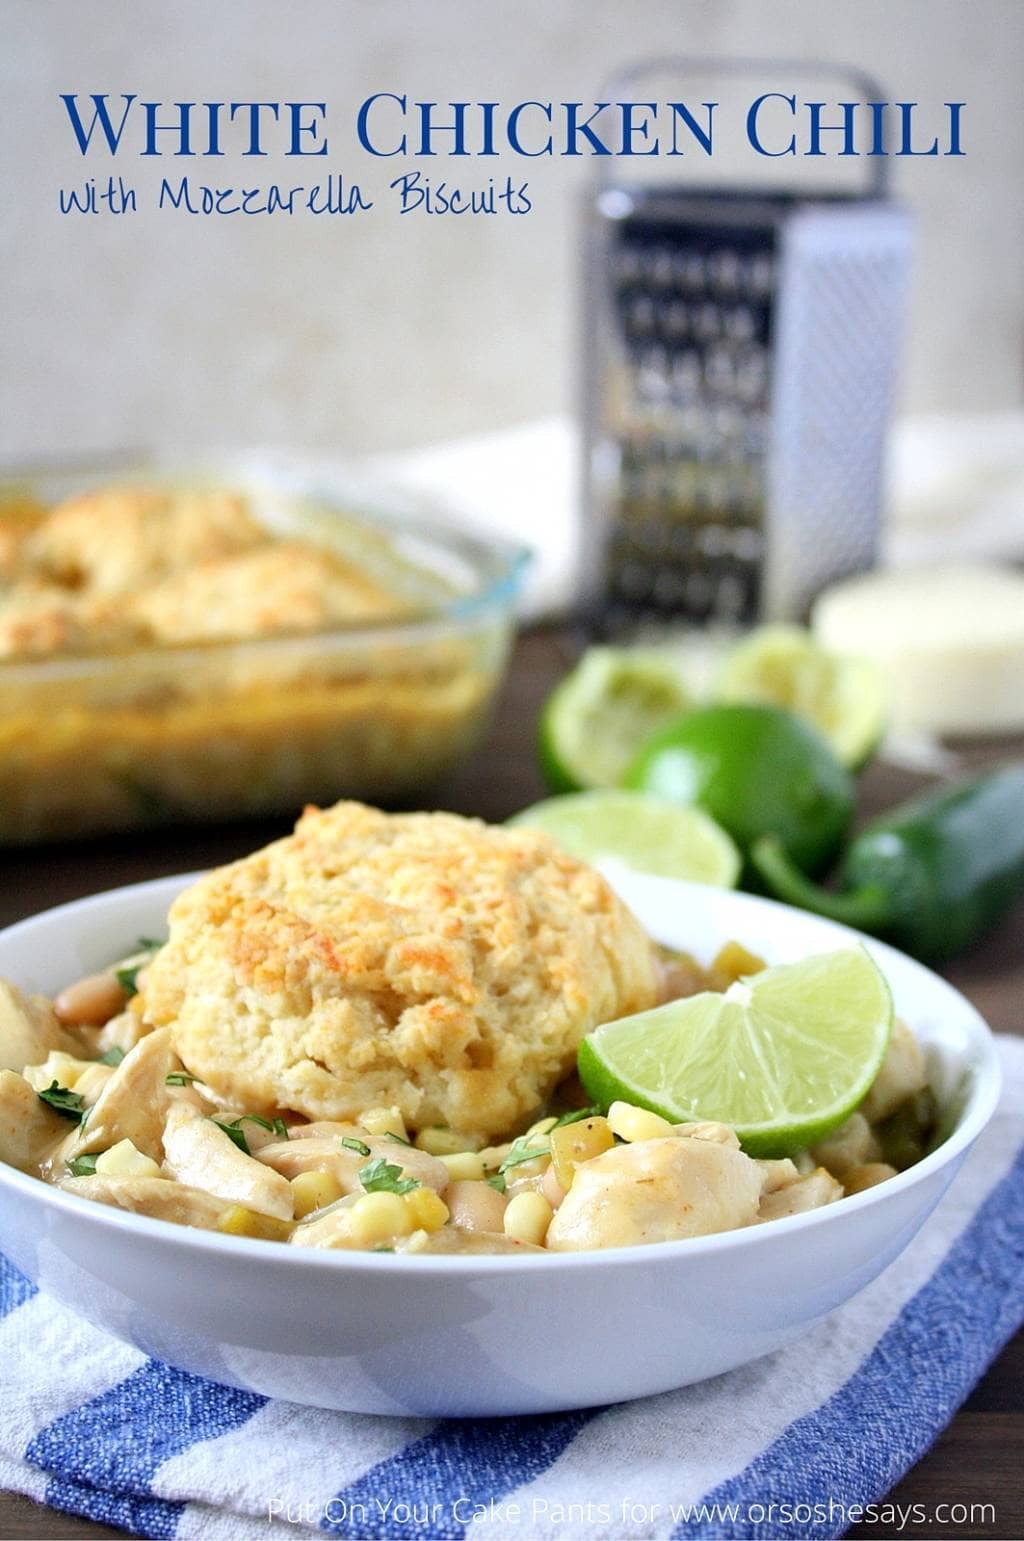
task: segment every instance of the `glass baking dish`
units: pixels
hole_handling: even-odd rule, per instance
[[[0,512],[27,498],[48,505],[74,494],[121,483],[217,486],[244,493],[256,517],[275,533],[329,545],[400,597],[408,612],[400,619],[245,640],[147,646],[0,663],[0,844],[22,844],[165,824],[270,815],[345,796],[387,805],[408,801],[437,781],[477,742],[507,659],[527,556],[526,549],[448,527],[428,509],[350,469],[320,474],[283,469],[264,458],[235,456],[192,467],[147,456],[0,474]]]

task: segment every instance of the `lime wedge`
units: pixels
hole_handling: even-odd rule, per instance
[[[724,830],[706,813],[695,807],[685,807],[653,799],[637,792],[593,790],[551,798],[529,807],[509,821],[513,824],[537,828],[552,836],[566,851],[592,864],[616,862],[634,871],[690,880],[722,888],[734,888],[742,865],[739,850]]]
[[[540,720],[539,749],[543,774],[552,791],[574,791],[585,787],[616,787],[637,749],[653,732],[685,711],[691,700],[675,664],[655,649],[601,647],[590,647],[574,670],[551,692]]]
[[[590,1098],[606,1109],[617,1098],[648,1108],[676,1123],[698,1120],[721,1121],[734,1129],[750,1155],[779,1158],[814,1143],[843,1122],[861,1102],[878,1073],[890,1037],[893,1009],[887,981],[866,951],[857,946],[769,969],[737,982],[723,994],[706,992],[610,1023],[582,1040],[578,1053],[579,1075]]]
[[[871,660],[829,652],[802,627],[781,625],[758,628],[724,658],[716,693],[722,701],[772,704],[789,710],[811,722],[828,741],[842,764],[857,770],[868,762],[885,732],[887,700],[882,674]]]

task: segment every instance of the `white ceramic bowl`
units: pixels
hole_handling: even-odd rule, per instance
[[[634,1398],[708,1378],[778,1348],[865,1286],[907,1246],[947,1187],[996,1105],[1000,1074],[990,1034],[974,1009],[946,982],[889,947],[868,943],[891,982],[897,1007],[926,1046],[932,1080],[951,1130],[943,1145],[915,1167],[885,1184],[827,1208],[747,1230],[642,1248],[539,1257],[414,1257],[306,1250],[180,1228],[76,1198],[0,1165],[1,1246],[17,1266],[44,1290],[98,1326],[177,1367],[257,1392],[313,1405],[386,1414],[487,1415],[539,1412]],[[0,973],[28,990],[48,993],[124,952],[138,934],[160,934],[169,902],[189,879],[171,878],[121,889],[54,909],[0,932]],[[614,882],[654,936],[708,959],[725,939],[736,938],[772,961],[789,961],[842,944],[852,933],[824,920],[748,895],[625,874]]]

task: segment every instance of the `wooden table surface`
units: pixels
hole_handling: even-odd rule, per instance
[[[900,1482],[890,1498],[931,1516],[941,1503],[993,1504],[995,1522],[964,1526],[910,1521],[900,1535],[1013,1538],[1024,1535],[1024,1483],[1020,1480],[1024,1446],[1024,1337],[1022,1333],[999,1357],[927,1457]],[[283,821],[274,825],[238,825],[114,839],[3,856],[0,868],[0,926],[61,901],[113,886],[217,863],[243,854],[286,830]],[[498,821],[543,793],[533,756],[533,726],[540,701],[574,656],[574,639],[564,631],[538,631],[521,639],[487,742],[436,797],[436,805]],[[996,1031],[1024,1033],[1024,904],[985,941],[945,970],[949,978],[977,1006]],[[59,1514],[15,1495],[0,1495],[0,1538],[118,1537],[124,1532]],[[919,784],[912,775],[878,763],[867,772],[862,787],[863,808],[869,815],[913,792]],[[862,1524],[851,1535],[878,1538],[896,1532]],[[984,761],[986,752],[977,750],[971,759]]]

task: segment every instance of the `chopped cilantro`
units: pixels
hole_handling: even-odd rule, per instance
[[[360,1169],[358,1173],[361,1185],[366,1192],[390,1192],[402,1195],[422,1186],[416,1178],[402,1178],[402,1167],[388,1162],[379,1156]]]
[[[505,1193],[507,1187],[506,1178],[500,1172],[490,1175],[485,1179],[486,1183],[500,1193]]]
[[[371,1154],[371,1148],[363,1142],[357,1139],[349,1137],[343,1137],[341,1143],[343,1147],[354,1152],[363,1157],[369,1157]]]
[[[532,1146],[526,1143],[528,1137],[524,1135],[513,1142],[508,1153],[499,1166],[499,1173],[504,1173],[511,1168],[537,1158],[549,1155],[550,1151],[548,1146]]]
[[[157,951],[164,945],[163,941],[145,937],[137,937],[136,953],[113,968],[115,976],[127,996],[131,997],[137,993],[137,978],[142,969],[148,965]]]
[[[248,1155],[252,1155],[243,1130],[240,1126],[241,1120],[229,1123],[214,1119],[210,1120],[227,1135],[239,1150]]]
[[[165,1085],[182,1087],[194,1083],[199,1078],[186,1071],[169,1073],[165,1078]]]
[[[395,1249],[393,1246],[385,1244],[376,1244],[371,1250],[376,1253],[394,1253]]]
[[[98,1154],[88,1154],[77,1157],[67,1163],[68,1170],[72,1175],[77,1177],[95,1175],[98,1158]]]
[[[288,1139],[288,1130],[282,1118],[278,1117],[271,1121],[259,1115],[247,1113],[230,1122],[222,1122],[216,1119],[211,1119],[232,1141],[246,1155],[252,1154],[242,1126],[246,1121],[250,1122],[267,1131],[275,1134],[282,1139]]]
[[[385,1137],[408,1148],[412,1148],[412,1142],[402,1137],[391,1131],[387,1131]]]
[[[113,1046],[102,1055],[99,1062],[105,1065],[115,1067],[119,1065],[125,1058],[125,1051],[118,1046]]]
[[[54,1079],[48,1088],[37,1093],[38,1097],[59,1115],[77,1124],[83,1123],[85,1115],[84,1098],[79,1094],[61,1086]]]

